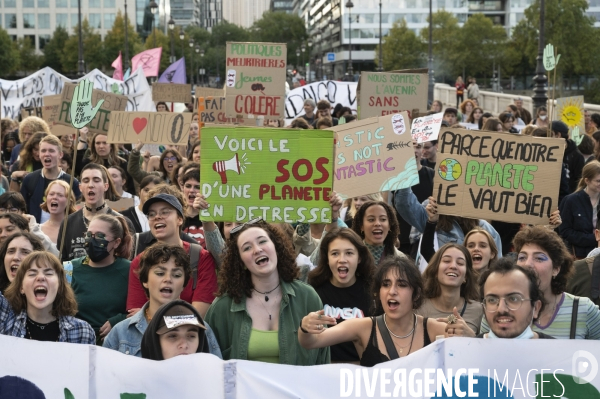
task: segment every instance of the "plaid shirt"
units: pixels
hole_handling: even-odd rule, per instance
[[[90,325],[86,322],[71,316],[60,316],[58,320],[60,333],[58,342],[65,342],[95,345],[96,341],[94,331]],[[4,296],[0,293],[0,334],[24,338],[26,334],[27,313],[23,310],[20,314],[15,315],[14,311]]]

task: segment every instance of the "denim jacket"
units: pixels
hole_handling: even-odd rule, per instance
[[[138,312],[131,317],[118,323],[113,327],[104,341],[103,346],[110,349],[116,350],[127,355],[131,355],[141,357],[141,343],[143,335],[148,326],[147,320],[144,316],[148,305],[148,301]],[[205,336],[208,342],[210,353],[222,359],[222,355],[214,333],[208,324],[204,321],[206,327]]]
[[[422,204],[418,202],[416,197],[410,188],[396,190],[394,204],[396,209],[403,219],[421,233],[424,232],[428,216],[425,207],[428,203],[426,199]],[[439,248],[448,243],[454,243],[463,244],[464,240],[464,234],[458,223],[454,222],[452,229],[448,232],[440,230],[437,231],[438,242]],[[483,219],[479,219],[479,226],[489,232],[493,238],[498,249],[498,258],[502,253],[502,246],[500,236],[492,226]],[[462,217],[470,217],[470,215],[466,214]]]

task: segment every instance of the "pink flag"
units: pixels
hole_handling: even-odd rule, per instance
[[[121,52],[119,52],[119,55],[117,59],[113,61],[111,65],[115,70],[113,74],[113,79],[119,80],[123,81],[123,76],[122,57]]]
[[[136,55],[132,59],[132,71],[136,71],[139,67],[143,68],[145,76],[148,77],[154,77],[158,76],[160,63],[162,52],[162,47],[151,49],[142,52]]]

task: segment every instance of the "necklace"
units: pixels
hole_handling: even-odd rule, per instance
[[[269,320],[272,320],[272,316],[271,314],[265,305],[262,301],[258,301],[265,310],[269,316]],[[274,291],[272,290],[270,291],[268,292],[270,292]],[[277,298],[275,295],[275,299]],[[265,300],[268,301],[268,299]]]
[[[269,294],[277,289],[280,285],[280,283],[278,283],[278,285],[270,291],[262,292],[259,291],[254,288],[252,289],[255,291],[260,294],[265,295],[265,302],[268,302],[269,300],[269,298],[267,294]]]
[[[43,324],[34,322],[33,320],[28,317],[27,320],[27,322],[42,330],[43,330],[49,325],[55,322],[56,321],[52,321],[48,323]]]
[[[101,206],[97,207],[96,207],[94,212],[96,212],[103,209],[106,205],[106,202],[104,202]],[[91,208],[84,204],[85,209],[89,212],[93,212],[92,208]]]
[[[413,313],[415,320],[413,328],[409,333],[403,336],[401,336],[394,334],[388,326],[386,320],[386,316],[384,312],[383,320],[386,327],[390,334],[399,339],[407,338],[409,336],[414,333],[415,329],[416,329],[417,321],[416,315]]]

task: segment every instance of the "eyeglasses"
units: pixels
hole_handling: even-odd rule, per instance
[[[524,298],[521,294],[511,294],[510,296],[504,297],[488,296],[483,299],[483,305],[486,310],[493,313],[497,311],[501,300],[504,299],[506,305],[509,310],[514,311],[518,310],[522,305],[523,301],[532,301],[528,298]]]
[[[147,215],[147,217],[149,220],[153,220],[154,219],[158,216],[160,215],[160,217],[164,219],[171,215],[174,211],[175,210],[169,209],[164,209],[159,212],[153,211],[149,211]]]
[[[0,208],[0,213],[18,213],[21,211],[17,208],[14,207],[10,208]]]
[[[243,227],[247,225],[251,225],[259,223],[264,223],[264,221],[262,217],[258,217],[256,218],[251,220],[245,223],[239,225],[235,227],[230,230],[230,236],[240,231]]]
[[[177,157],[175,156],[168,156],[170,157],[165,157],[164,159],[165,161],[169,161],[172,162],[177,161]]]

